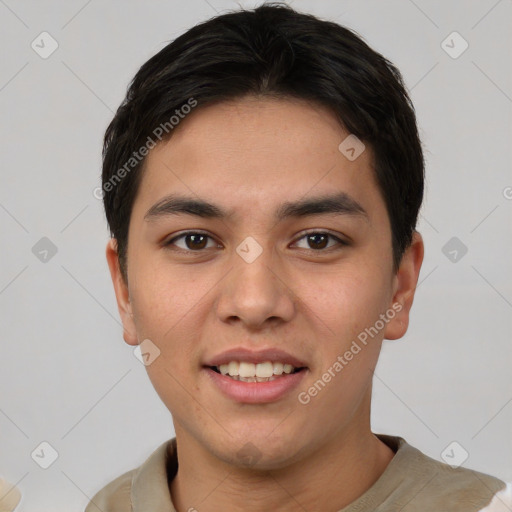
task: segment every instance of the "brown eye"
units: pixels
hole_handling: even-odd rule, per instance
[[[175,246],[180,249],[184,251],[193,252],[201,251],[203,249],[216,246],[216,245],[211,237],[205,234],[197,232],[188,232],[180,235],[168,241],[165,245],[168,246]],[[207,245],[210,240],[214,244],[209,246]]]
[[[305,241],[307,246],[301,245],[303,246],[299,248],[307,249],[315,251],[320,251],[334,247],[336,245],[340,246],[344,246],[349,245],[339,238],[329,233],[325,232],[310,232],[305,235],[299,239],[296,243],[297,245],[300,242]]]
[[[307,236],[308,243],[312,249],[322,249],[326,247],[328,243],[328,241],[329,235],[325,234],[312,234]]]
[[[186,235],[185,238],[185,243],[188,248],[193,250],[202,249],[206,246],[207,241],[207,237],[205,235],[197,234],[196,235],[192,234],[193,235]]]

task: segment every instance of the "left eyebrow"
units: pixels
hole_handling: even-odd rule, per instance
[[[369,222],[368,212],[356,201],[345,192],[315,197],[292,202],[286,202],[279,206],[275,213],[275,218],[279,221],[292,217],[303,217],[322,214],[336,214],[362,217]],[[191,197],[175,195],[168,195],[149,208],[144,217],[145,221],[152,221],[169,215],[186,214],[206,218],[224,219],[231,215],[220,207],[209,202]]]
[[[290,217],[302,217],[321,214],[336,214],[362,217],[369,221],[368,214],[361,204],[344,192],[335,194],[319,196],[294,202],[287,202],[280,206],[276,212],[276,219],[281,220]]]

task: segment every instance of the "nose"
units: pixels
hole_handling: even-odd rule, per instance
[[[222,282],[218,298],[216,302],[217,315],[224,322],[233,324],[237,322],[244,324],[246,328],[254,330],[291,321],[296,312],[296,297],[281,266],[272,261],[272,253],[271,249],[266,249],[256,260],[249,263],[234,252],[232,260],[233,268]]]

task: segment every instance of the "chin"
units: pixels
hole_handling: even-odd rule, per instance
[[[279,438],[270,436],[263,430],[260,435],[254,434],[255,430],[253,433],[246,436],[238,436],[234,439],[227,440],[225,451],[219,453],[218,444],[214,452],[218,458],[233,466],[259,471],[277,470],[289,466],[300,459],[302,451],[296,435],[287,437],[288,441],[279,436]]]

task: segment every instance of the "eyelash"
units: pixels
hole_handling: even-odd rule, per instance
[[[347,246],[350,244],[335,235],[327,231],[317,231],[313,230],[305,233],[293,242],[295,243],[311,235],[326,235],[337,242],[340,247]],[[214,241],[214,238],[205,232],[199,231],[188,231],[180,234],[181,235],[176,236],[164,243],[164,246],[170,248],[176,241],[186,237],[189,235],[202,235]],[[171,249],[183,253],[197,253],[204,252],[205,249],[191,250],[193,249],[185,249],[177,247]],[[315,253],[328,252],[334,248],[332,246],[321,249],[304,249]]]

